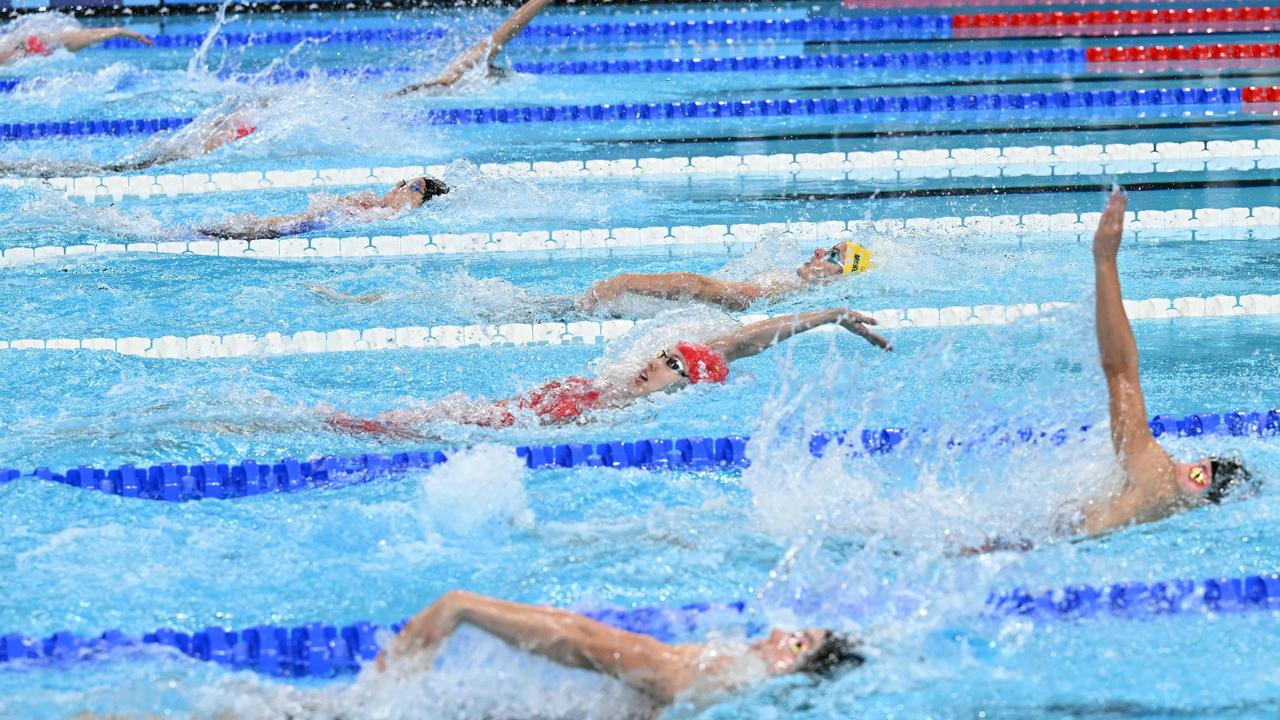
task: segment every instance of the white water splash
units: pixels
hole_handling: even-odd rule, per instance
[[[425,495],[422,505],[423,520],[433,529],[448,536],[471,536],[484,528],[528,530],[534,526],[534,518],[523,483],[527,470],[525,463],[513,453],[509,447],[494,445],[480,445],[451,455],[448,463],[433,468],[422,481]]]

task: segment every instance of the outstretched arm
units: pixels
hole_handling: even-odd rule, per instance
[[[522,650],[542,656],[567,667],[590,670],[615,677],[663,702],[669,702],[693,680],[690,655],[696,653],[695,646],[671,646],[647,636],[614,628],[568,611],[509,602],[461,591],[451,591],[409,621],[387,650],[379,654],[376,667],[384,670],[388,659],[410,653],[432,652],[463,623],[471,624]]]
[[[1112,442],[1116,452],[1123,460],[1156,444],[1147,422],[1146,408],[1139,377],[1139,356],[1135,338],[1123,304],[1117,261],[1118,250],[1122,237],[1127,197],[1117,190],[1111,197],[1099,223],[1095,236],[1093,250],[1095,266],[1096,298],[1096,329],[1101,365],[1108,384]]]
[[[847,308],[835,308],[823,311],[803,313],[765,320],[747,325],[729,335],[714,339],[707,344],[719,351],[730,361],[755,355],[770,347],[799,334],[827,324],[836,324],[862,337],[872,344],[887,351],[892,349],[891,344],[884,338],[866,326],[877,324],[875,319]]]
[[[1144,398],[1139,381],[1139,357],[1135,338],[1124,308],[1117,265],[1117,255],[1122,236],[1127,197],[1118,190],[1111,197],[1099,223],[1093,246],[1096,284],[1096,328],[1101,364],[1107,382],[1112,444],[1126,474],[1125,485],[1113,496],[1090,503],[1083,510],[1085,531],[1096,535],[1135,522],[1144,522],[1166,514],[1169,502],[1178,493],[1172,479],[1173,465],[1170,457],[1156,441],[1148,425]]]
[[[655,274],[622,274],[594,284],[580,299],[579,307],[588,310],[593,309],[603,302],[612,300],[626,293],[666,299],[693,300],[720,306],[730,310],[746,310],[753,302],[771,294],[768,289],[755,283],[723,281],[694,273],[678,272]]]
[[[119,27],[106,28],[71,30],[60,32],[56,35],[57,41],[69,51],[74,52],[113,38],[122,37],[129,38],[148,46],[154,46],[153,42],[142,34]]]
[[[443,72],[434,79],[409,85],[396,92],[393,96],[402,96],[431,87],[443,87],[452,85],[462,78],[467,71],[483,62],[492,62],[508,42],[516,37],[552,0],[530,0],[525,3],[501,26],[491,36],[471,47],[453,59]]]

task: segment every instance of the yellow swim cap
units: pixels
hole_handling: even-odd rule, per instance
[[[872,254],[870,250],[859,244],[852,241],[846,241],[843,268],[843,274],[860,273],[867,271],[870,267]]]

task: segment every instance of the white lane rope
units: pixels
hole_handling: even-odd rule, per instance
[[[588,251],[678,246],[750,244],[776,238],[786,242],[829,244],[848,238],[864,238],[870,235],[988,238],[995,241],[1076,238],[1094,232],[1101,213],[1071,213],[890,219],[690,226],[668,226],[425,234],[384,236],[304,237],[258,240],[196,240],[9,247],[0,254],[0,268],[86,256],[106,256],[125,253],[201,256],[274,260],[295,260],[424,256],[438,254]],[[1126,213],[1126,228],[1139,239],[1187,236],[1196,240],[1239,239],[1247,236],[1256,240],[1280,239],[1280,206],[1151,210]]]
[[[201,359],[408,349],[581,344],[600,344],[625,334],[637,324],[633,319],[484,325],[452,325],[306,331],[291,334],[269,333],[258,337],[250,334],[107,338],[19,339],[0,342],[0,350],[80,350],[112,352],[149,358],[178,359]],[[1008,324],[1023,319],[1053,322],[1056,312],[1073,305],[1061,302],[887,309],[870,312],[879,322],[879,329],[926,328]],[[1136,320],[1280,315],[1280,295],[1251,294],[1242,296],[1220,295],[1205,297],[1158,298],[1123,301],[1130,318]],[[768,318],[766,314],[739,315],[743,324]]]
[[[928,178],[1112,175],[1231,170],[1246,171],[1280,168],[1280,140],[1257,140],[1039,146],[1023,146],[752,155],[689,156],[499,163],[480,164],[480,173],[487,177],[539,178],[579,178],[687,176],[736,177],[755,175],[812,176],[835,180],[910,180]],[[19,187],[46,184],[74,198],[87,200],[159,197],[268,189],[309,189],[348,186],[386,186],[403,179],[424,174],[440,176],[448,172],[445,165],[394,166],[176,174],[172,173],[63,177],[46,180],[10,177],[0,178],[0,186]]]

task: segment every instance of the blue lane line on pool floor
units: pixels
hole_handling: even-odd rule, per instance
[[[380,648],[377,635],[383,630],[397,634],[406,621],[381,626],[365,620],[341,627],[319,621],[292,627],[261,625],[237,631],[214,626],[190,634],[164,628],[135,637],[113,629],[89,639],[64,630],[39,640],[16,633],[0,636],[0,663],[13,664],[16,670],[105,660],[139,647],[169,648],[188,657],[219,664],[234,670],[250,670],[271,676],[327,678],[352,673],[375,658]],[[1200,582],[1178,579],[1148,583],[1126,582],[1103,586],[1077,585],[1033,594],[1022,589],[989,594],[981,615],[992,619],[1017,618],[1075,621],[1099,617],[1134,619],[1188,614],[1280,610],[1280,574],[1263,574],[1232,578],[1211,578]],[[706,617],[746,615],[746,602],[726,604],[697,603],[678,607],[653,606],[634,609],[604,609],[584,614],[608,625],[671,642],[706,629]],[[819,609],[826,599],[801,592],[795,609],[802,613],[808,603]],[[865,614],[866,603],[839,606],[840,614],[854,620]],[[757,634],[764,627],[753,622],[748,630]]]
[[[112,470],[82,465],[59,474],[43,467],[26,474],[16,469],[0,469],[0,485],[26,476],[120,497],[179,502],[207,499],[226,499],[272,493],[295,492],[329,486],[364,483],[391,474],[432,467],[448,461],[443,451],[397,453],[389,457],[372,453],[348,458],[329,456],[304,461],[288,458],[276,463],[247,460],[234,464],[207,462],[190,464],[164,463],[142,468],[128,463]],[[575,443],[516,447],[515,451],[530,469],[569,469],[585,467],[629,468],[704,472],[748,467],[748,437],[735,435],[717,438],[650,439],[631,442]],[[1261,412],[1189,415],[1181,418],[1159,414],[1149,422],[1155,436],[1195,437],[1213,435],[1269,437],[1280,435],[1280,409]],[[927,438],[929,430],[886,429],[814,434],[809,445],[810,454],[820,456],[834,445],[854,455],[891,453],[912,436]],[[1043,442],[1059,445],[1091,427],[1045,431],[1029,427],[994,426],[978,429],[977,437],[967,440],[947,439],[948,448],[1008,447]]]
[[[512,65],[516,72],[541,75],[578,75],[672,73],[705,73],[783,71],[791,72],[818,71],[953,70],[998,68],[1023,68],[1083,71],[1086,66],[1085,52],[1081,48],[1016,50],[792,55],[757,57],[575,61],[551,62],[517,62]],[[409,66],[276,70],[266,74],[222,71],[217,74],[217,79],[249,84],[279,84],[299,82],[318,77],[334,79],[366,78],[423,73],[422,68]],[[0,80],[0,93],[13,93],[24,80]]]
[[[916,96],[881,96],[854,98],[773,99],[710,102],[695,101],[497,108],[444,108],[422,112],[416,117],[428,125],[491,124],[519,124],[553,122],[601,122],[683,120],[687,119],[822,116],[854,116],[1002,112],[1063,114],[1077,109],[1106,110],[1128,109],[1144,113],[1161,109],[1220,108],[1242,109],[1240,88],[1161,88],[1118,90],[953,94]],[[67,136],[150,134],[187,125],[195,118],[162,118],[0,123],[0,140],[23,140]]]

